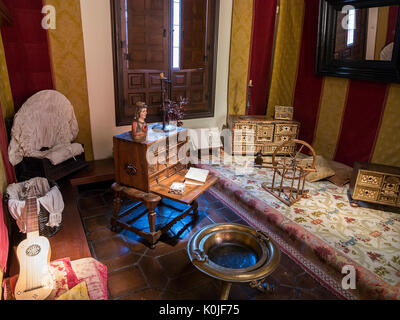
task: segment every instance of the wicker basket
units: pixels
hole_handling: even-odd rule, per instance
[[[60,225],[56,227],[50,227],[46,225],[48,223],[50,214],[41,204],[38,218],[39,226],[39,235],[44,237],[49,238],[53,236],[61,229],[62,223],[60,223]],[[8,208],[8,203],[9,197],[7,193],[5,193],[4,198],[4,207],[7,211],[10,217],[13,219],[12,215],[9,213]],[[49,181],[50,188],[52,188],[55,186],[59,187],[58,186],[54,181]]]
[[[61,229],[62,223],[60,223],[60,225],[56,227],[50,227],[46,225],[48,223],[49,219],[49,212],[41,205],[40,204],[39,221],[39,234],[42,236],[49,238],[53,236]]]

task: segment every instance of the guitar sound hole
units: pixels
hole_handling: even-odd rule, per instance
[[[35,256],[39,254],[41,250],[41,247],[38,245],[35,244],[30,246],[26,249],[26,254],[31,257]]]

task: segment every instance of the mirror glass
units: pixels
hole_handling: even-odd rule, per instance
[[[351,6],[347,6],[343,7],[342,11],[337,11],[336,34],[334,56],[334,60],[371,61],[391,61],[393,56],[393,51],[396,29],[398,21],[399,5],[388,6],[357,9]]]

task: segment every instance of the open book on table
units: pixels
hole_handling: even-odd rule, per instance
[[[185,176],[185,182],[186,184],[197,185],[202,185],[206,182],[209,172],[208,170],[207,170],[196,168],[191,167]]]

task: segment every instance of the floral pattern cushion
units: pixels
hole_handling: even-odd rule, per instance
[[[79,284],[85,281],[85,285],[87,288],[87,292],[91,300],[107,300],[107,270],[106,266],[92,258],[87,258],[74,261],[71,262],[69,258],[64,258],[50,263],[50,272],[54,280],[54,288],[47,300],[55,300],[68,292]],[[5,279],[2,286],[4,290],[4,300],[15,300],[14,292],[18,276],[18,275]]]

